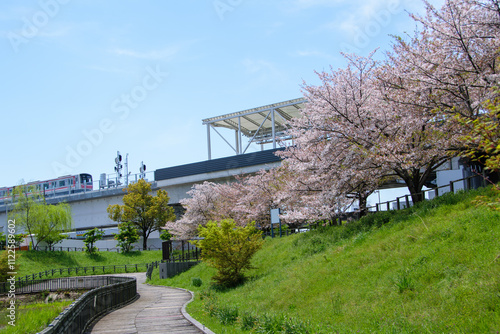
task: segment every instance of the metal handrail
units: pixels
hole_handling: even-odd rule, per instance
[[[85,293],[81,296],[61,313],[47,328],[40,332],[40,334],[65,334],[84,333],[89,325],[98,317],[112,309],[119,307],[133,300],[137,295],[137,285],[135,277],[122,277],[104,276],[108,284],[93,289]]]

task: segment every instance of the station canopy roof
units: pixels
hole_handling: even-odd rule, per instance
[[[209,118],[203,120],[204,125],[208,124],[215,128],[220,127],[237,131],[240,130],[242,135],[251,138],[255,141],[259,141],[263,142],[272,137],[273,129],[273,117],[274,119],[274,130],[277,137],[281,136],[287,128],[286,124],[291,118],[300,117],[301,110],[306,102],[304,98],[298,98],[290,100],[245,110],[215,117]]]

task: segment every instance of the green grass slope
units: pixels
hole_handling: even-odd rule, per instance
[[[16,261],[19,266],[17,273],[19,277],[47,270],[62,268],[101,266],[150,263],[154,261],[160,261],[162,257],[161,251],[137,251],[123,254],[116,252],[99,252],[93,255],[90,255],[84,252],[78,252],[56,251],[52,252],[40,251],[18,251],[19,256]],[[139,271],[145,271],[144,267]],[[70,275],[75,276],[74,271]],[[102,274],[102,272],[97,273]]]
[[[196,299],[188,308],[189,313],[217,333],[245,333],[250,328],[259,333],[497,333],[500,329],[500,212],[474,205],[473,200],[479,194],[496,201],[500,200],[490,188],[477,191],[447,195],[400,212],[381,212],[341,227],[328,227],[279,239],[266,239],[264,247],[253,258],[254,269],[248,273],[248,282],[236,288],[222,291],[210,286],[210,278],[214,271],[203,264],[171,279],[160,280],[156,270],[151,283],[186,288],[196,292]],[[200,278],[203,283],[199,288],[192,285],[192,278]]]

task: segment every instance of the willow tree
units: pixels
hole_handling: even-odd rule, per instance
[[[123,196],[123,205],[112,205],[108,206],[107,210],[109,218],[119,223],[128,222],[132,224],[136,228],[143,239],[143,250],[147,250],[147,240],[152,232],[158,230],[168,222],[176,218],[173,208],[168,205],[169,197],[166,191],[159,189],[155,195],[151,194],[151,184],[142,179],[136,182],[123,189],[127,194]]]
[[[55,244],[61,241],[65,237],[62,233],[70,231],[72,227],[71,207],[66,203],[61,203],[54,205],[47,204],[43,196],[35,187],[26,185],[16,186],[12,195],[14,207],[8,218],[16,221],[16,225],[22,228],[30,237],[33,249],[35,248],[42,242],[46,242],[50,249]]]

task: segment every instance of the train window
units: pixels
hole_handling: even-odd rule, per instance
[[[80,179],[82,184],[92,184],[92,176],[89,174],[80,174]]]
[[[56,182],[54,181],[50,183],[50,187],[52,188],[56,188]]]
[[[4,197],[5,195],[5,191],[0,191],[0,197]]]
[[[65,185],[65,180],[61,180],[60,182],[59,180],[59,187],[64,187]]]
[[[49,189],[49,184],[48,183],[44,183],[43,186],[44,189]]]
[[[73,179],[69,179],[67,180],[69,185],[73,185]]]

